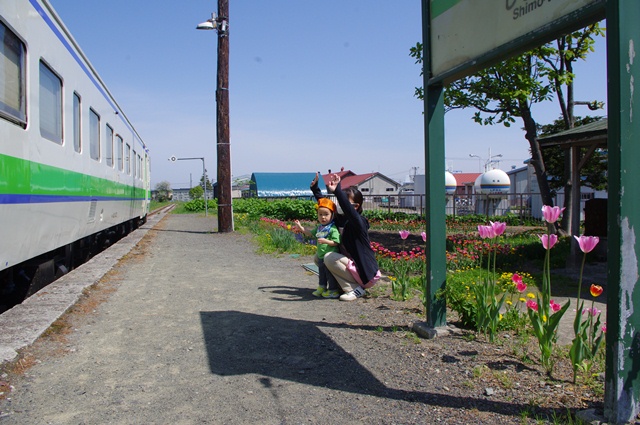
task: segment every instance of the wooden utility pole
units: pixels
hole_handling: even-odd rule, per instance
[[[229,35],[228,0],[218,0],[218,25],[217,80],[216,99],[217,107],[216,120],[217,142],[217,173],[218,195],[218,232],[233,232],[234,228],[233,222],[231,169],[230,152],[229,96]]]

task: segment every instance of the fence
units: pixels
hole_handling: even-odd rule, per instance
[[[541,216],[540,212],[542,204],[541,195],[537,193],[508,193],[499,198],[494,195],[474,194],[459,194],[446,197],[446,215],[461,216],[476,214],[491,216],[499,216],[509,214],[515,214],[523,218],[534,218],[539,219]],[[367,210],[410,213],[420,215],[425,215],[425,195],[406,194],[386,196],[364,195],[363,208]]]
[[[508,214],[515,214],[525,219],[531,218],[540,219],[542,202],[540,193],[507,193],[498,198],[494,195],[474,194],[458,194],[454,196],[447,196],[445,210],[447,215],[462,216],[476,214],[490,216],[500,216]],[[398,195],[363,195],[363,209],[373,211],[383,211],[388,213],[401,212],[423,216],[426,214],[426,208],[425,195],[413,194],[402,194]],[[293,199],[290,197],[265,197],[264,200]],[[313,197],[293,197],[297,199],[306,199],[313,200]],[[335,201],[335,197],[329,197]]]

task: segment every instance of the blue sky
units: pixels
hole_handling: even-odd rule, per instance
[[[402,182],[412,172],[425,173],[422,104],[413,96],[415,87],[422,85],[418,67],[408,52],[421,38],[420,1],[345,0],[276,0],[262,1],[230,0],[230,132],[232,171],[234,178],[256,172],[309,172],[345,168],[360,174],[375,171]],[[119,0],[92,2],[84,0],[49,0],[150,149],[152,164],[152,186],[166,179],[175,189],[198,181],[202,172],[201,161],[168,162],[168,157],[205,157],[209,177],[216,178],[215,102],[217,37],[214,31],[198,31],[194,27],[217,11],[217,1]],[[529,154],[520,121],[510,129],[501,126],[483,127],[471,121],[473,110],[447,112],[445,126],[447,168],[453,171],[476,172],[489,155],[502,154],[500,168],[520,167]],[[603,38],[592,57],[577,67],[576,100],[606,100],[605,42]],[[536,106],[534,118],[544,125],[560,115],[557,102]]]

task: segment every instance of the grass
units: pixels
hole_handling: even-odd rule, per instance
[[[482,377],[485,373],[489,371],[488,367],[485,365],[478,365],[474,367],[472,371],[473,377],[477,379],[478,378]]]
[[[421,344],[422,342],[421,338],[414,332],[412,331],[407,331],[405,337],[415,344]]]
[[[509,389],[513,388],[514,384],[514,383],[511,377],[505,372],[498,371],[494,371],[493,374],[494,378],[501,384],[503,388],[508,389]]]
[[[150,211],[154,211],[158,209],[171,204],[173,202],[169,201],[160,202],[153,200],[151,200],[149,209]]]

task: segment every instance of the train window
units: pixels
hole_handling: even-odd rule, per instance
[[[123,171],[123,140],[121,136],[117,135],[116,136],[116,159],[119,171]]]
[[[61,145],[63,140],[62,125],[62,81],[48,66],[41,61],[40,64],[40,83],[39,98],[40,132],[43,137]]]
[[[0,22],[0,116],[1,116],[24,126],[26,126],[26,80],[25,76],[26,68],[25,64],[26,52],[25,45],[4,23]]]
[[[141,156],[139,155],[137,156],[138,168],[138,178],[141,179],[142,179],[142,163]]]
[[[138,162],[136,159],[136,152],[134,149],[133,154],[131,157],[132,162],[133,160],[133,177],[138,177]]]
[[[131,163],[130,161],[131,149],[129,144],[126,144],[125,149],[125,167],[127,174],[131,174]]]
[[[90,157],[98,162],[100,159],[100,116],[92,109],[90,109],[89,136],[89,143]]]
[[[106,133],[105,156],[105,161],[107,166],[113,167],[113,142],[114,132],[112,128],[107,123],[106,128]]]
[[[79,153],[81,152],[81,99],[79,95],[74,92],[73,99],[73,136],[74,150]]]

